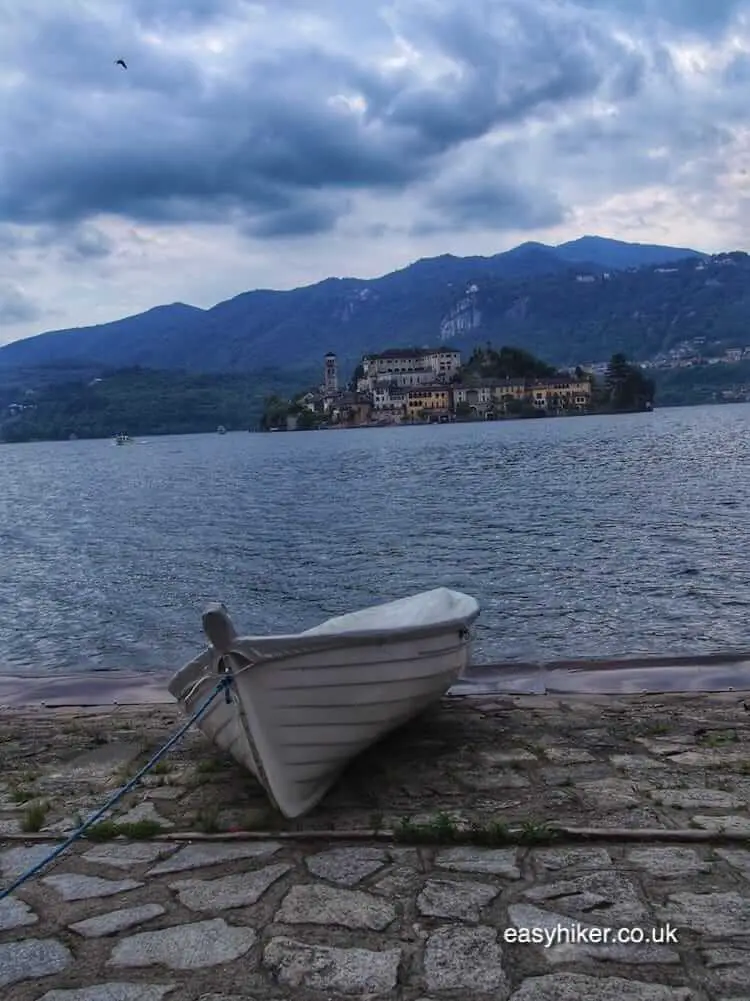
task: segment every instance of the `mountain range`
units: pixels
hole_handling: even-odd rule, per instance
[[[489,257],[441,256],[422,260],[376,279],[332,278],[290,291],[258,290],[245,292],[206,310],[178,302],[102,325],[48,332],[0,347],[0,374],[46,367],[65,369],[111,368],[132,366],[192,372],[308,371],[319,367],[327,350],[338,354],[342,369],[353,368],[363,353],[391,347],[444,343],[465,350],[485,341],[521,346],[555,365],[604,360],[620,349],[634,359],[646,359],[691,336],[704,336],[721,345],[750,342],[750,258],[740,252],[712,256],[692,249],[629,243],[591,235],[555,247],[531,242]]]

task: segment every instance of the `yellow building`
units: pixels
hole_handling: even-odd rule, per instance
[[[592,388],[590,380],[557,376],[552,378],[535,380],[530,387],[531,398],[534,405],[537,409],[554,410],[574,409],[583,410],[591,404]]]
[[[508,401],[524,401],[528,399],[529,395],[529,390],[526,381],[522,379],[509,379],[501,382],[493,383],[492,390],[492,396],[495,406],[496,412],[503,412],[506,408]]]
[[[416,387],[407,389],[405,393],[406,412],[407,418],[411,420],[419,418],[423,411],[436,412],[449,412],[451,405],[451,391],[449,387],[432,385]]]

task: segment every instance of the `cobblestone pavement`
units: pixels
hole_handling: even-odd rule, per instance
[[[427,1001],[490,998],[496,1001],[742,1001],[750,1000],[750,841],[722,842],[719,833],[750,834],[750,718],[740,695],[561,699],[542,697],[482,700],[452,699],[362,758],[314,814],[297,827],[344,832],[370,825],[388,827],[399,817],[427,821],[443,810],[460,820],[534,824],[549,821],[613,830],[613,837],[593,844],[498,847],[333,841],[333,836],[287,840],[251,781],[195,735],[118,811],[118,821],[159,818],[165,831],[238,826],[269,829],[261,840],[228,842],[84,841],[0,905],[0,996],[6,1001],[301,1001],[363,997]],[[146,712],[17,713],[0,716],[0,865],[3,886],[49,851],[54,843],[22,840],[36,803],[50,805],[36,825],[58,834],[94,808],[172,731],[178,716],[169,706]],[[508,929],[549,931],[574,921],[584,928],[643,928],[646,936],[670,923],[677,941],[539,944],[508,941]],[[674,831],[674,842],[629,842],[614,836],[617,828]],[[718,833],[714,840],[690,844],[679,841],[684,829]]]

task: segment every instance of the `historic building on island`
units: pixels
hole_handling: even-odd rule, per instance
[[[329,352],[324,358],[322,383],[318,390],[305,393],[294,402],[296,413],[290,415],[286,426],[371,426],[375,424],[437,422],[459,419],[496,419],[525,413],[533,416],[536,412],[548,414],[585,413],[590,409],[593,391],[591,377],[562,372],[548,378],[484,379],[463,369],[460,351],[445,348],[399,349],[364,355],[356,377],[348,387],[341,387],[336,354]]]

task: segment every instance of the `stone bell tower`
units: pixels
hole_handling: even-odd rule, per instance
[[[330,352],[326,354],[324,364],[324,391],[327,393],[334,393],[338,392],[338,382],[337,359],[334,353]]]

